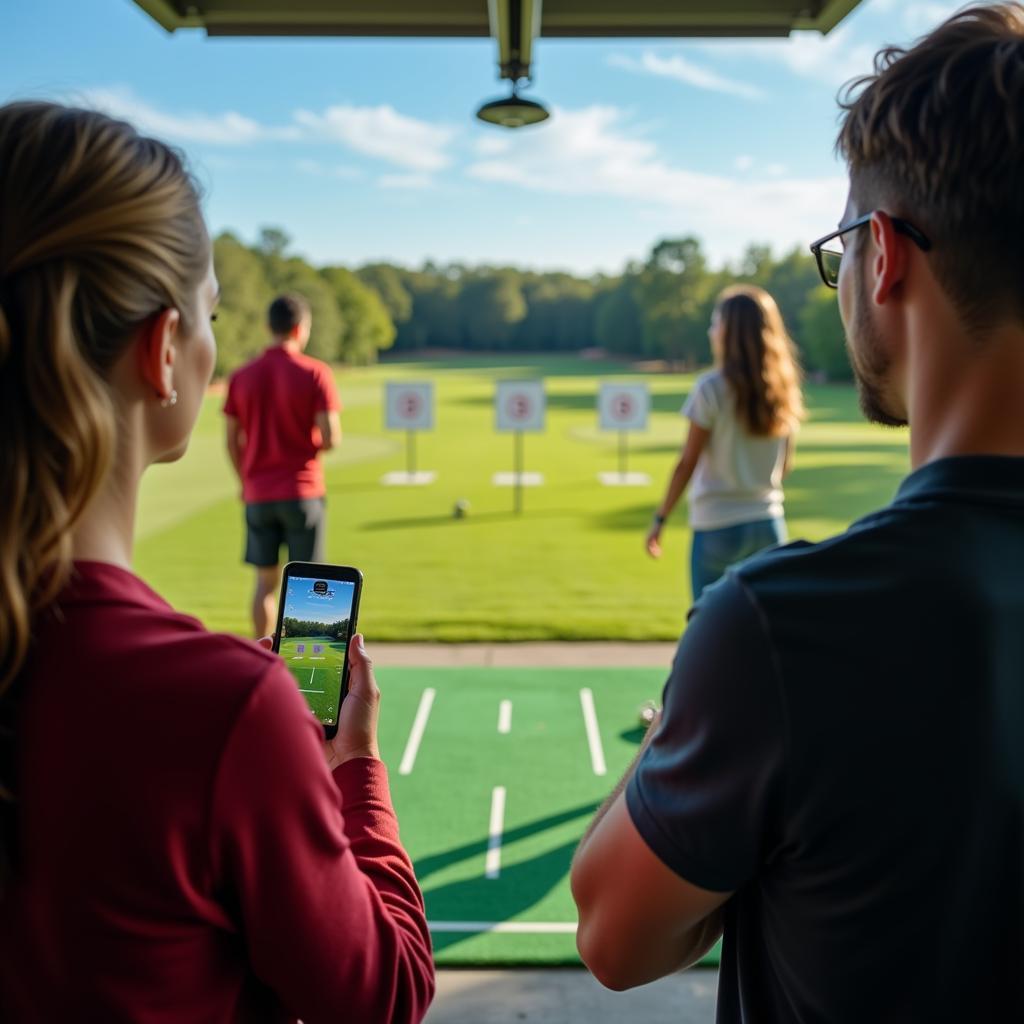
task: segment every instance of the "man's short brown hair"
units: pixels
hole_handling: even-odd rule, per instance
[[[302,295],[293,292],[284,294],[274,299],[268,310],[268,322],[270,330],[275,336],[287,336],[297,325],[311,318],[311,311],[309,303]]]
[[[972,7],[953,16],[908,50],[888,46],[875,56],[875,73],[852,82],[840,102],[845,114],[836,147],[849,164],[852,197],[860,214],[877,207],[909,220],[930,238],[934,246],[928,257],[936,277],[971,330],[981,330],[1005,319],[1024,321],[1024,5],[1016,2]]]

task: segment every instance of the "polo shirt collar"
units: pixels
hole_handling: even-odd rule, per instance
[[[996,455],[967,455],[942,458],[926,464],[913,472],[903,480],[897,492],[896,502],[925,500],[938,498],[1019,504],[1024,505],[1024,457]]]

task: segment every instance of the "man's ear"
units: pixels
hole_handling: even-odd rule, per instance
[[[873,215],[870,224],[871,236],[874,247],[872,258],[874,277],[872,292],[872,298],[876,305],[881,305],[888,299],[893,289],[903,281],[907,270],[907,239],[897,233],[888,214],[877,210]]]
[[[176,353],[176,341],[180,323],[180,314],[177,309],[167,308],[145,322],[141,330],[139,340],[140,367],[144,380],[160,399],[168,398],[173,390],[173,372]]]

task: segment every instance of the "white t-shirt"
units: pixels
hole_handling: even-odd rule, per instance
[[[735,399],[721,370],[713,370],[700,377],[682,409],[682,414],[700,427],[710,431],[708,442],[698,461],[689,489],[689,519],[692,529],[708,530],[783,516],[782,476],[787,443],[785,437],[760,437],[751,435],[738,417]]]

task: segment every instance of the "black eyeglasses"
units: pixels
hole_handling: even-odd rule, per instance
[[[842,236],[869,223],[875,211],[871,211],[814,242],[809,247],[816,259],[819,272],[824,284],[833,289],[837,288],[840,268],[844,250]],[[923,251],[928,252],[933,244],[921,231],[905,220],[893,217],[891,221],[895,230],[909,238]],[[833,241],[837,244],[825,249],[826,244]]]

